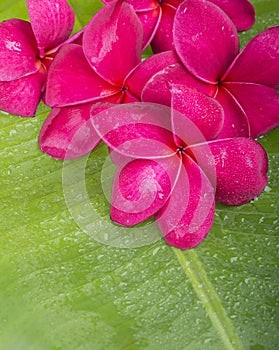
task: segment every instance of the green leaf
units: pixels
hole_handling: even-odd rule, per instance
[[[278,172],[279,165],[278,144],[279,130],[271,132],[260,140],[268,152],[269,160],[269,184],[263,194],[251,203],[238,207],[218,206],[213,227],[209,235],[201,245],[193,250],[183,252],[167,246],[162,239],[148,246],[132,249],[123,249],[99,243],[77,225],[66,205],[62,185],[63,163],[50,158],[38,149],[37,140],[40,128],[48,113],[48,109],[42,104],[35,118],[26,119],[0,113],[0,185],[0,349],[26,350],[79,349],[161,349],[217,350],[228,349],[246,349],[253,350],[276,349],[279,343],[278,318]],[[86,186],[91,204],[98,215],[98,220],[91,222],[92,227],[109,227],[108,203],[102,191],[101,170],[107,155],[105,147],[101,145],[88,159],[85,171]],[[258,21],[251,31],[241,34],[242,45],[258,32],[275,23],[279,13],[277,1],[254,0]],[[77,29],[88,22],[92,13],[102,6],[101,2],[70,0],[77,14]],[[27,18],[23,1],[2,1],[0,7],[0,20],[13,16]],[[81,207],[76,206],[74,215],[82,215]]]

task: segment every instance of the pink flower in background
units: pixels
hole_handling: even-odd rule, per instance
[[[92,19],[84,31],[82,47],[75,44],[64,45],[59,52],[50,68],[46,89],[45,101],[48,106],[55,107],[60,107],[76,105],[103,100],[118,103],[126,101],[133,101],[138,100],[133,94],[127,83],[128,77],[132,70],[141,62],[142,44],[142,27],[131,5],[125,3],[121,4],[113,4],[102,9],[94,15]]]
[[[237,205],[245,203],[259,195],[263,190],[267,182],[267,156],[262,147],[253,139],[239,138],[211,141],[205,141],[203,134],[207,133],[209,139],[217,134],[222,126],[223,112],[221,106],[213,99],[192,90],[189,94],[188,114],[190,119],[172,109],[162,105],[147,103],[133,103],[125,105],[118,105],[93,116],[92,121],[102,140],[110,147],[112,159],[117,166],[113,187],[111,203],[111,219],[120,225],[132,226],[154,216],[157,224],[168,244],[183,249],[191,248],[199,244],[209,232],[214,218],[215,189],[216,199],[226,204]],[[215,121],[209,131],[206,120],[214,114]]]
[[[188,0],[179,6],[174,21],[174,41],[175,49],[182,62],[171,65],[152,77],[146,85],[142,94],[142,101],[159,102],[170,106],[172,84],[182,84],[186,86],[185,95],[181,86],[178,92],[182,105],[189,87],[196,89],[216,99],[223,107],[225,115],[223,128],[219,136],[220,138],[242,136],[255,138],[266,133],[279,125],[279,100],[276,88],[279,84],[279,53],[278,48],[279,26],[269,28],[252,39],[243,50],[239,53],[239,39],[235,28],[227,16],[217,7],[209,2],[200,0]],[[178,103],[177,108],[181,111]]]
[[[144,48],[151,42],[151,45],[154,52],[158,52],[170,50],[174,49],[173,42],[173,38],[172,34],[174,18],[177,8],[184,0],[127,0],[134,8],[138,16],[142,23],[144,30]],[[237,29],[240,31],[249,29],[254,24],[255,18],[255,12],[251,3],[247,0],[208,0],[218,6],[230,17]],[[104,0],[103,2],[107,4],[114,2],[116,0]],[[119,0],[117,1],[121,2],[124,0]]]
[[[46,80],[46,73],[55,53],[61,45],[70,35],[73,29],[75,16],[73,11],[66,0],[27,0],[27,6],[30,19],[30,23],[19,19],[12,19],[0,23],[0,109],[6,112],[28,117],[34,115],[43,92]]]

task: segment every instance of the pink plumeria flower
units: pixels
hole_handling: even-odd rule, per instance
[[[75,44],[64,45],[59,51],[49,70],[45,98],[45,103],[54,108],[48,117],[41,131],[39,142],[41,150],[55,158],[62,159],[66,156],[68,146],[75,131],[85,123],[90,117],[89,109],[92,104],[97,102],[110,103],[126,103],[140,100],[142,89],[148,80],[158,71],[171,64],[179,62],[177,55],[173,52],[165,52],[151,57],[145,61],[141,62],[143,28],[131,5],[126,3],[120,4],[118,3],[104,8],[95,15],[84,31],[83,42],[83,47]],[[86,144],[83,149],[81,146],[76,154],[70,153],[74,158],[88,153]]]
[[[112,103],[120,102],[119,97],[123,101],[127,101],[127,97],[123,99],[124,90],[120,96],[119,91],[115,99],[115,95],[102,99],[98,102],[94,101],[92,107],[92,102],[80,102],[76,105],[72,105],[53,108],[42,127],[39,139],[39,143],[41,150],[56,159],[71,159],[83,156],[94,149],[99,144],[100,138],[95,139],[95,134],[91,127],[87,123],[90,118],[90,109],[92,117],[94,109],[97,114],[100,107],[106,109]],[[170,64],[174,64],[181,61],[173,51],[169,51],[154,55],[142,62],[130,75],[128,80],[129,86],[133,86],[133,94],[139,100],[144,86],[149,79],[153,76],[156,71],[159,71]],[[78,144],[72,145],[72,141],[79,129],[81,129],[80,133],[84,132],[83,141]],[[75,148],[70,153],[69,147]],[[86,124],[89,129],[86,131]]]
[[[174,110],[162,105],[147,103],[134,103],[116,106],[93,116],[92,121],[96,130],[104,142],[110,147],[112,160],[117,166],[113,187],[111,203],[111,219],[120,225],[133,226],[153,216],[167,243],[182,249],[192,248],[200,243],[210,231],[214,218],[215,196],[217,200],[230,205],[237,205],[245,203],[259,195],[263,190],[267,182],[267,155],[261,146],[254,140],[245,138],[237,138],[206,142],[203,133],[210,139],[218,133],[222,125],[223,111],[218,102],[189,88],[188,118]],[[206,119],[212,117],[214,114],[215,121],[209,131]]]
[[[75,16],[73,11],[66,0],[27,0],[27,6],[30,19],[30,23],[26,21],[18,19],[12,19],[0,23],[0,109],[6,112],[28,117],[34,116],[45,85],[47,70],[52,61],[54,55],[59,48],[69,37],[73,29]]]
[[[158,52],[170,50],[174,49],[173,42],[173,37],[172,35],[174,18],[177,8],[184,0],[125,0],[135,8],[137,14],[143,25],[144,31],[144,48],[151,42],[153,52]],[[254,24],[255,18],[255,12],[251,3],[247,0],[208,0],[220,7],[231,19],[239,31],[247,30]],[[114,2],[116,0],[104,0],[103,2],[107,4]]]
[[[279,99],[276,89],[279,85],[279,52],[278,48],[279,26],[269,28],[252,39],[243,50],[239,53],[239,39],[235,28],[229,18],[216,6],[204,0],[187,0],[181,4],[177,10],[174,22],[174,43],[176,51],[182,62],[170,66],[153,76],[146,85],[142,94],[142,101],[159,102],[170,106],[172,83],[179,83],[198,90],[216,99],[223,107],[225,114],[224,126],[219,136],[220,138],[242,136],[255,138],[266,133],[279,125]],[[184,94],[181,87],[177,92],[182,102]],[[180,111],[179,102],[176,108]]]

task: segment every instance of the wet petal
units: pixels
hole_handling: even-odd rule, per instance
[[[185,155],[182,168],[178,180],[169,200],[158,214],[155,215],[156,222],[163,234],[165,239],[169,245],[177,247],[181,249],[188,249],[197,246],[206,236],[210,230],[214,219],[214,210],[215,206],[214,199],[214,189],[206,176],[196,163],[189,157]]]
[[[96,115],[93,121],[95,128],[104,142],[113,150],[118,153],[127,157],[142,158],[149,158],[153,159],[157,157],[164,157],[172,155],[176,152],[176,148],[173,142],[171,127],[171,112],[170,108],[160,105],[155,104],[133,103],[116,105],[108,110]]]
[[[259,34],[248,43],[246,47],[242,50],[233,63],[223,79],[227,81],[242,82],[251,82],[270,86],[279,87],[279,49],[278,51],[279,43],[279,26],[275,26],[267,29]]]
[[[148,81],[152,76],[166,67],[173,64],[180,62],[178,57],[174,51],[166,51],[149,57],[137,66],[128,77],[126,81],[125,80],[125,85],[129,87],[137,98],[140,99],[143,88]]]
[[[238,102],[232,94],[223,86],[218,89],[218,93],[215,97],[218,102],[222,105],[224,112],[224,124],[222,129],[219,135],[218,134],[218,139],[221,139],[235,137],[250,137],[250,129],[249,122],[245,113],[241,107],[240,107]]]
[[[134,8],[137,11],[141,12],[147,10],[153,9],[158,7],[158,2],[153,0],[128,0],[127,2],[131,4]]]
[[[119,224],[127,226],[132,226],[141,222],[153,216],[167,201],[172,189],[172,180],[169,175],[169,169],[173,170],[178,163],[169,159],[157,161],[138,159],[136,160],[128,161],[121,166],[117,171],[114,178],[111,206],[111,219]]]
[[[143,43],[143,31],[142,26],[132,6],[127,3],[121,2],[106,6],[98,12],[92,19],[85,30],[83,43],[85,55],[88,61],[95,71],[107,81],[121,86],[126,76],[134,67],[140,63]]]
[[[73,9],[71,8],[66,0],[27,0],[27,4],[30,20],[39,48],[45,52],[51,49],[53,49],[68,38],[72,31],[74,25],[75,15]]]
[[[209,0],[214,3],[218,6],[230,17],[239,32],[240,31],[246,30],[248,29],[254,24],[255,20],[255,11],[253,5],[247,0],[235,0],[231,1],[217,0]]]
[[[276,90],[272,88],[257,84],[241,83],[225,83],[226,88],[231,92],[242,108],[246,115],[250,126],[250,137],[256,138],[279,126],[279,96]]]
[[[35,72],[39,70],[40,64],[37,67],[36,63],[37,45],[30,23],[17,19],[12,19],[0,23],[0,81],[10,81]]]
[[[186,85],[191,88],[195,89],[209,96],[214,96],[217,89],[217,86],[211,84],[207,84],[197,79],[191,74],[179,63],[168,66],[153,76],[151,78],[146,84],[142,92],[142,101],[149,102],[154,102],[162,104],[169,106],[171,105],[171,85],[176,84]]]
[[[44,70],[41,70],[35,73],[12,81],[6,82],[0,82],[0,109],[9,113],[19,115],[25,117],[30,117],[35,115],[38,105],[40,101],[43,88],[45,83],[46,75]]]
[[[137,12],[138,17],[141,22],[143,29],[143,50],[149,45],[155,34],[157,30],[157,28],[160,22],[161,14],[161,8],[159,5],[157,8],[150,10],[142,12]]]
[[[267,183],[267,178],[266,174],[268,169],[268,161],[266,153],[261,145],[252,139],[244,138],[235,138],[233,139],[219,140],[210,142],[209,145],[215,161],[217,181],[216,196],[216,200],[229,205],[240,205],[248,202],[261,194]],[[204,170],[206,173],[208,164],[202,164]],[[194,146],[198,147],[202,148],[204,146]]]
[[[166,3],[161,5],[162,9],[162,15],[157,29],[151,44],[152,49],[154,53],[157,53],[170,50],[174,50],[173,35],[172,33],[173,31],[174,18],[176,10],[174,7]]]
[[[217,82],[222,76],[238,53],[239,47],[238,35],[236,29],[230,19],[219,7],[208,1],[204,0],[189,0],[182,3],[177,10],[174,22],[174,42],[176,50],[181,60],[189,71],[196,76],[206,82]]]
[[[127,3],[131,4],[136,11],[142,12],[148,10],[153,9],[158,7],[158,2],[153,0],[126,0]],[[115,2],[115,0],[102,0],[103,3],[108,4]],[[120,3],[123,0],[119,0]]]
[[[102,99],[118,93],[121,90],[109,84],[96,74],[89,65],[85,57],[81,46],[74,44],[70,44],[62,47],[59,51],[49,70],[46,90],[45,101],[46,104],[53,107],[60,107],[70,105],[74,105]]]
[[[94,117],[94,112],[96,114],[109,107],[105,104],[96,104],[92,110],[92,103],[91,103],[71,107],[55,108],[50,113],[42,127],[39,140],[40,149],[52,157],[59,159],[72,159],[83,156],[93,150],[100,143],[100,138],[93,127],[90,118]]]
[[[172,97],[172,108],[177,111],[186,118],[181,118],[178,113],[173,113],[173,127],[174,133],[184,140],[186,144],[191,144],[205,141],[205,139],[210,140],[214,139],[220,132],[223,126],[224,118],[224,114],[223,109],[217,101],[196,90],[192,89],[187,86],[178,84],[174,84],[171,89]]]

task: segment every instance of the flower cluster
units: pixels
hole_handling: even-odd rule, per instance
[[[241,205],[260,195],[267,183],[267,156],[264,150],[254,139],[279,126],[279,100],[277,91],[279,84],[279,26],[270,27],[255,37],[240,52],[238,31],[250,29],[256,19],[253,7],[248,0],[159,0],[106,0],[104,6],[79,33],[71,35],[74,24],[74,13],[66,0],[26,0],[31,23],[17,19],[11,19],[0,24],[0,110],[27,117],[34,116],[40,100],[52,108],[40,132],[39,144],[42,151],[57,159],[72,159],[90,153],[102,140],[109,147],[111,158],[117,167],[114,180],[111,204],[111,219],[120,225],[133,226],[153,216],[167,243],[185,250],[198,245],[210,231],[214,217],[215,200],[230,205]],[[142,61],[142,52],[150,44],[154,54]]]

